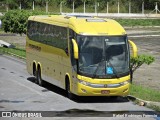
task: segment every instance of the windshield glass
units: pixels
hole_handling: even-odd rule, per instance
[[[129,73],[129,57],[128,48],[127,37],[125,36],[109,36],[111,37],[105,36],[79,36],[81,35],[77,36],[77,41],[79,49],[79,53],[78,68],[79,73],[86,76],[91,76],[94,78],[111,78],[123,76],[123,74]]]

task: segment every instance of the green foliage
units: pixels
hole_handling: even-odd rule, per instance
[[[2,23],[4,31],[7,32],[15,33],[20,34],[26,34],[27,26],[28,17],[32,15],[46,14],[42,12],[38,12],[36,11],[32,12],[25,10],[13,10],[8,12],[7,12],[2,19]]]
[[[106,8],[106,4],[108,1],[111,7],[114,5],[117,6],[117,2],[118,0],[1,0],[1,1],[4,5],[10,9],[18,9],[20,5],[21,2],[21,5],[22,9],[31,9],[32,7],[32,5],[33,1],[34,1],[36,6],[44,7],[47,1],[50,3],[48,4],[53,4],[53,3],[58,5],[63,1],[64,5],[70,7],[68,8],[72,8],[73,2],[74,1],[75,3],[75,8],[76,8],[83,5],[83,2],[86,2],[86,6],[94,7],[95,3],[95,2],[99,3],[100,6],[97,8],[101,10]],[[125,7],[125,9],[128,10],[128,2],[131,1],[132,8],[132,12],[140,12],[142,7],[142,0],[119,0],[120,3],[120,5],[126,6]],[[160,0],[143,0],[145,4],[145,6],[144,6],[146,10],[153,10],[155,7],[155,2],[158,2],[158,6],[160,6]]]
[[[118,22],[123,26],[160,26],[160,19],[116,19],[117,23]]]
[[[3,53],[13,55],[18,57],[25,58],[26,56],[26,51],[24,49],[14,48],[8,48],[0,47],[0,54],[5,54]]]
[[[149,55],[146,55],[142,54],[144,55],[139,55],[135,58],[133,58],[132,56],[130,65],[131,67],[132,73],[142,65],[145,64],[149,65],[155,61],[155,58],[154,57]]]
[[[136,97],[137,98],[143,99],[144,100],[151,101],[160,102],[160,92],[157,90],[152,89],[147,87],[142,87],[144,86],[132,84],[130,88],[130,95],[132,95]]]
[[[3,26],[5,32],[17,33],[22,34],[22,33],[26,33],[27,20],[28,16],[32,15],[30,14],[31,13],[24,10],[20,11],[21,10],[13,10],[15,11],[10,11],[6,13],[2,20]]]

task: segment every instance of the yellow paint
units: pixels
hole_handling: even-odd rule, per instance
[[[133,41],[129,40],[128,40],[130,44],[131,45],[133,50],[132,49],[134,59],[136,56],[137,58],[137,54],[138,50],[137,47]]]
[[[79,58],[78,53],[78,46],[75,40],[73,38],[72,40],[74,53],[74,58],[77,59]]]
[[[121,78],[113,79],[95,79],[78,75],[77,74],[73,69],[70,61],[70,54],[66,55],[65,51],[61,49],[57,48],[37,42],[30,40],[27,36],[26,39],[26,47],[27,65],[27,69],[30,74],[32,74],[33,70],[32,66],[33,62],[37,63],[41,65],[42,73],[42,79],[47,80],[51,83],[56,85],[64,89],[65,89],[65,77],[67,74],[70,79],[71,87],[71,92],[77,95],[86,96],[125,96],[128,94],[129,88],[129,83],[123,86],[115,88],[94,88],[78,83],[78,79],[88,82],[98,84],[112,84],[124,82],[130,80],[130,75]],[[126,32],[122,26],[117,22],[115,20],[98,18],[93,18],[91,19],[100,20],[105,20],[105,22],[87,22],[86,18],[67,17],[62,15],[52,15],[48,16],[33,16],[29,17],[29,20],[40,22],[53,25],[65,27],[68,29],[72,29],[75,33],[85,35],[106,36],[124,35],[127,33]],[[39,51],[29,47],[29,44],[40,47]],[[110,94],[101,94],[101,90],[110,90]],[[78,48],[75,43],[77,42],[73,40],[75,52],[78,52]],[[136,56],[136,49],[135,45],[133,45],[133,43],[129,41],[132,44],[135,51],[134,52],[134,56]],[[67,36],[68,43],[70,43],[70,38],[69,38],[68,31]],[[78,58],[78,54],[75,54],[76,58]],[[84,93],[83,89],[87,91],[87,93]],[[43,79],[47,77],[50,79]],[[70,47],[68,44],[68,48],[70,49]]]

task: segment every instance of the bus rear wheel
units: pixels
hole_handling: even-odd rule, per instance
[[[40,86],[43,86],[44,84],[44,82],[41,77],[41,69],[39,68],[37,72],[37,81]]]
[[[38,84],[39,84],[38,80],[37,77],[38,79],[37,72],[36,70],[35,73],[36,71],[35,75],[34,79],[35,77],[35,83]]]
[[[37,75],[37,71],[35,63],[33,63],[33,75],[35,78],[34,82],[37,84],[38,84]]]

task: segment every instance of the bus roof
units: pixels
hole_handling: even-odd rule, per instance
[[[44,23],[51,24],[64,27],[68,27],[74,30],[77,34],[88,35],[105,35],[103,36],[110,35],[125,35],[126,33],[124,29],[119,23],[114,20],[111,19],[99,18],[87,16],[75,16],[57,15],[46,15],[42,16],[42,15],[40,16],[33,16],[29,17],[29,20],[31,20]]]

